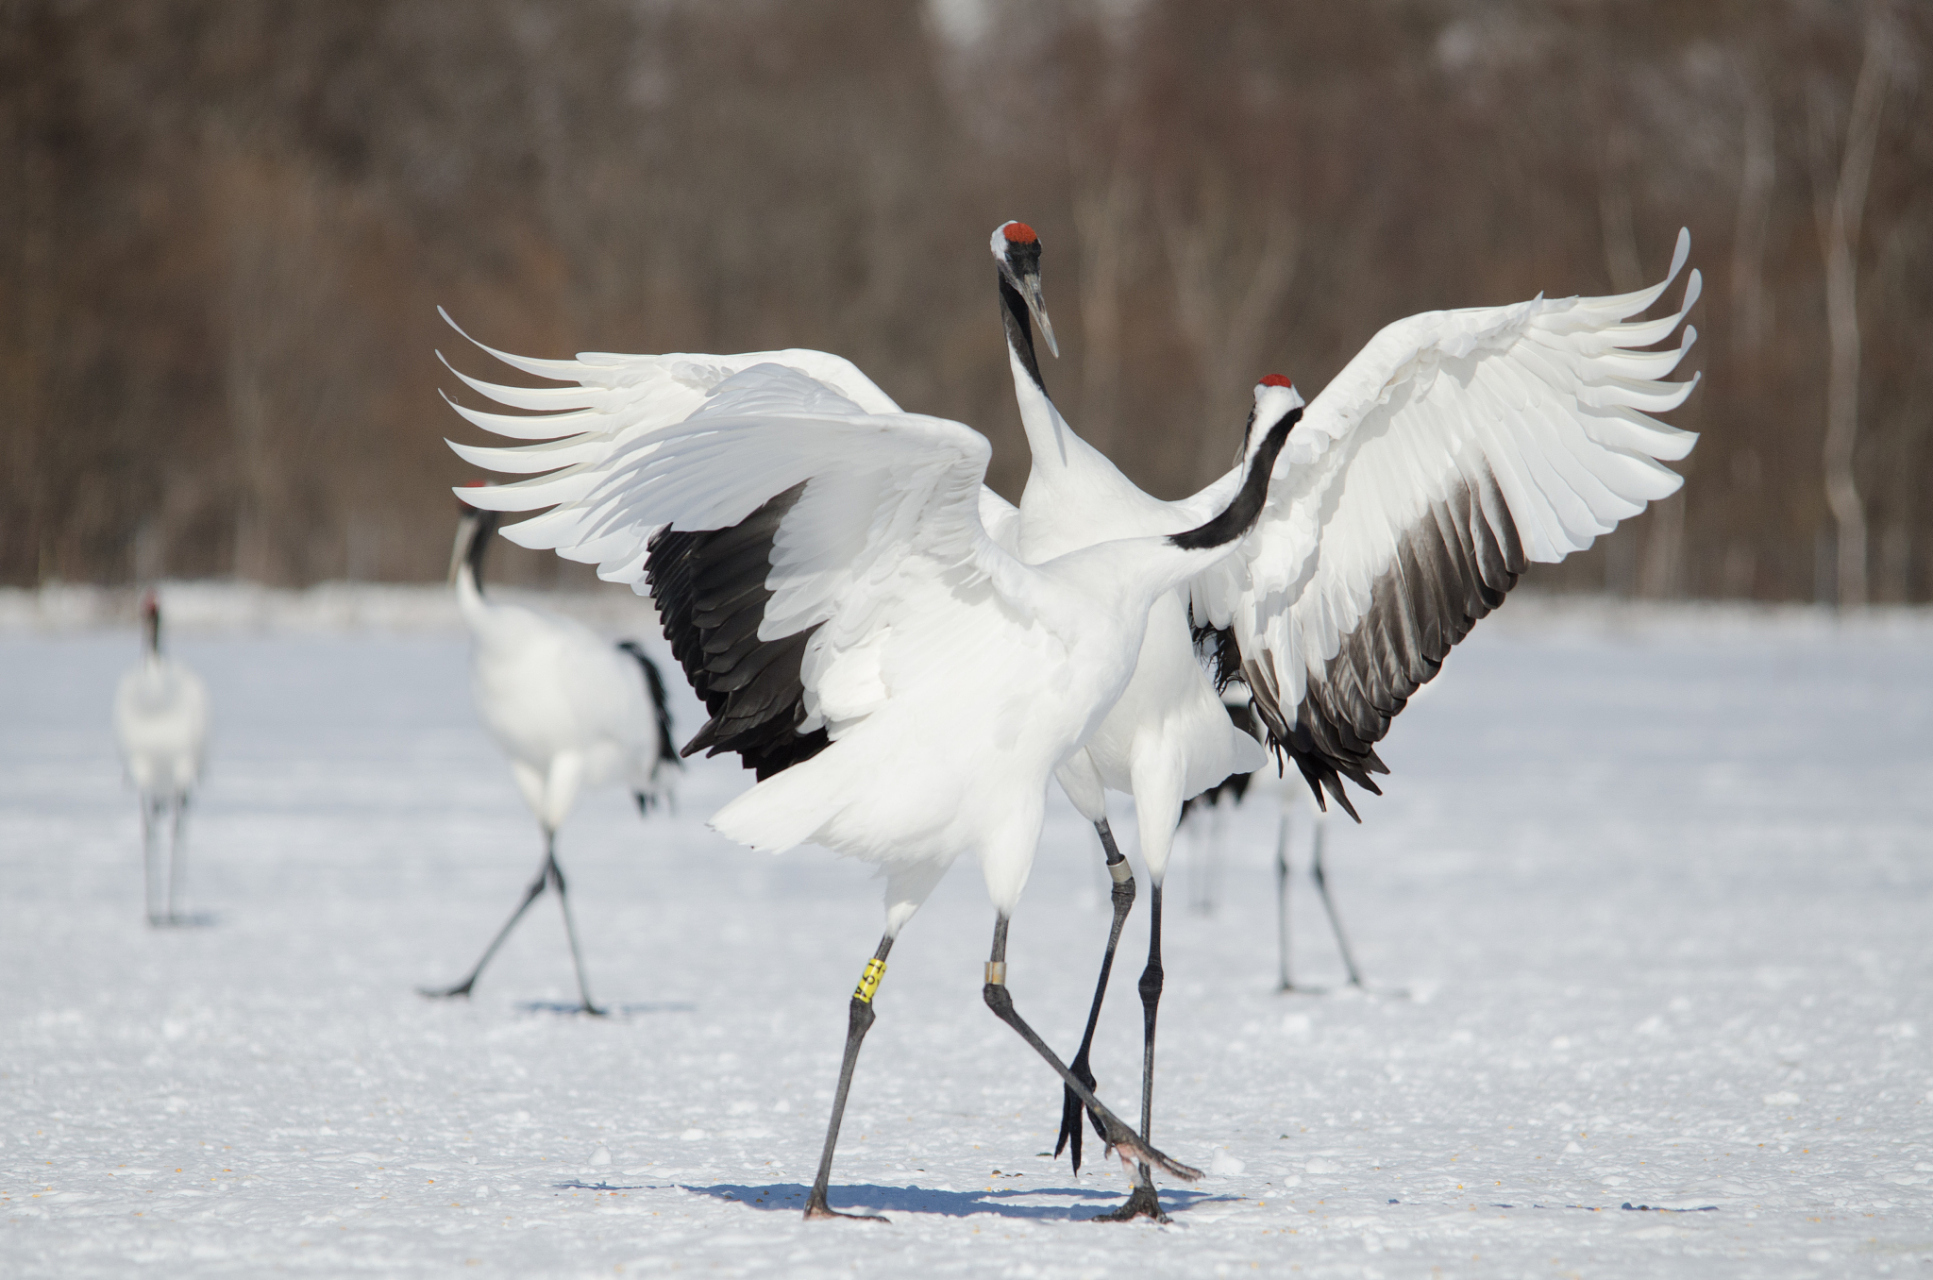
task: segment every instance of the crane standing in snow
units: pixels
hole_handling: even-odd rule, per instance
[[[151,590],[142,599],[144,655],[140,664],[125,673],[118,684],[114,707],[114,726],[127,773],[137,788],[141,806],[145,904],[148,921],[154,926],[182,923],[177,908],[187,808],[203,767],[209,721],[208,697],[202,681],[189,668],[161,653],[161,611],[157,595]],[[165,887],[158,901],[154,863],[159,849],[159,829],[165,819],[171,819]]]
[[[1670,337],[1697,298],[1701,278],[1693,270],[1680,311],[1658,321],[1626,322],[1655,303],[1686,263],[1690,237],[1681,231],[1668,278],[1655,287],[1609,298],[1559,299],[1414,316],[1385,327],[1310,405],[1259,520],[1238,553],[1203,570],[1151,614],[1133,685],[1086,744],[1085,759],[1107,788],[1132,792],[1152,887],[1149,958],[1139,984],[1144,1012],[1142,1141],[1149,1139],[1156,1013],[1165,975],[1160,952],[1162,880],[1183,800],[1226,778],[1231,723],[1202,676],[1189,641],[1189,620],[1213,636],[1219,685],[1247,683],[1271,750],[1293,762],[1325,809],[1324,790],[1355,819],[1344,779],[1377,794],[1371,774],[1388,772],[1373,746],[1476,621],[1498,606],[1530,562],[1557,562],[1683,483],[1658,460],[1684,458],[1696,438],[1647,416],[1677,407],[1696,383],[1663,383],[1696,338],[1689,326],[1678,350],[1638,351]],[[1044,391],[1030,319],[1038,317],[1052,347],[1039,281],[1040,241],[1025,224],[1005,223],[993,235],[1014,384],[1033,460],[1017,519],[1022,559],[1067,552],[1085,543],[1183,528],[1221,499],[1223,481],[1176,503],[1150,497],[1071,430]],[[1071,798],[1090,820],[1105,818],[1075,756],[1059,774]],[[1145,1170],[1122,1217],[1163,1215]],[[1091,1040],[1123,909],[1119,903],[1081,1054]],[[1078,1111],[1071,1089],[1064,1098],[1061,1142],[1079,1141]]]
[[[582,791],[620,777],[631,789],[642,814],[667,797],[679,761],[674,748],[665,688],[655,665],[633,641],[613,645],[573,620],[486,599],[481,586],[482,562],[501,515],[465,503],[450,564],[460,609],[473,638],[472,687],[481,719],[509,758],[520,790],[542,828],[544,854],[535,880],[467,977],[452,987],[422,990],[430,997],[468,996],[486,965],[533,902],[549,887],[557,892],[585,1013],[604,1013],[591,999],[562,872],[555,854],[556,834]]]
[[[1156,1014],[1164,980],[1160,943],[1165,875],[1183,802],[1231,775],[1262,769],[1268,756],[1256,739],[1235,727],[1195,653],[1182,586],[1161,596],[1151,612],[1133,678],[1093,736],[1057,773],[1063,788],[1100,836],[1114,886],[1111,929],[1085,1031],[1070,1068],[1092,1089],[1090,1053],[1116,946],[1136,892],[1128,865],[1116,847],[1105,813],[1104,788],[1133,795],[1140,849],[1151,880],[1149,958],[1138,987],[1144,1006],[1144,1075],[1151,1081]],[[996,228],[991,240],[1014,387],[1031,454],[1030,474],[1011,524],[1013,547],[1024,561],[1042,560],[1113,538],[1144,536],[1187,526],[1213,501],[1214,486],[1182,504],[1166,504],[1148,496],[1065,423],[1045,389],[1033,339],[1033,321],[1057,354],[1040,287],[1040,238],[1027,224],[1009,221]],[[1081,1105],[1068,1088],[1055,1153],[1068,1146],[1073,1170],[1081,1168]],[[1145,1170],[1120,1216],[1163,1216]],[[1151,1121],[1151,1087],[1143,1092],[1142,1135],[1146,1141]]]

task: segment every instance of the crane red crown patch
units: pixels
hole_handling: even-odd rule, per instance
[[[1004,230],[1005,237],[1009,242],[1022,244],[1035,243],[1038,238],[1034,230],[1026,224],[1019,222],[1010,222],[1005,225]]]
[[[460,487],[466,488],[481,487],[487,487],[487,482],[480,479],[475,479],[464,482]]]
[[[1286,376],[1278,374],[1270,374],[1260,378],[1260,385],[1276,387],[1293,387],[1291,380]]]

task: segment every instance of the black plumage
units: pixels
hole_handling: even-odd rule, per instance
[[[766,587],[775,533],[803,490],[800,484],[769,500],[734,527],[693,533],[667,528],[653,537],[647,552],[646,579],[674,653],[711,717],[680,754],[735,752],[762,780],[814,755],[830,743],[823,728],[801,733],[807,714],[800,672],[804,651],[816,627],[774,641],[759,640],[757,631],[773,592]]]
[[[1343,785],[1345,779],[1372,793],[1381,794],[1371,775],[1389,773],[1374,749],[1416,690],[1436,675],[1450,649],[1467,635],[1474,623],[1498,607],[1527,566],[1517,528],[1493,476],[1487,470],[1468,477],[1445,500],[1436,502],[1399,542],[1395,558],[1373,585],[1370,607],[1318,674],[1310,674],[1301,703],[1285,710],[1271,673],[1272,661],[1244,660],[1231,631],[1197,625],[1195,637],[1221,688],[1238,680],[1248,685],[1272,751],[1294,762],[1325,810],[1325,793],[1360,822]]]
[[[640,666],[654,712],[657,735],[657,755],[660,762],[678,768],[683,768],[674,740],[673,727],[666,687],[658,667],[645,653],[635,640],[618,641],[617,647],[635,659]],[[640,796],[640,807],[648,807],[644,798]]]

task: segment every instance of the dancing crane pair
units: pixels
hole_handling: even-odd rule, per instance
[[[1113,1217],[1163,1216],[1151,1175],[1200,1176],[1151,1143],[1153,1053],[1162,975],[1162,882],[1184,800],[1275,756],[1355,817],[1345,780],[1376,794],[1377,745],[1409,698],[1528,567],[1580,550],[1682,483],[1662,462],[1684,458],[1696,438],[1649,416],[1679,406],[1697,381],[1665,382],[1696,336],[1659,351],[1697,298],[1696,270],[1675,315],[1642,321],[1689,256],[1683,232],[1665,282],[1633,293],[1418,315],[1388,326],[1308,405],[1285,377],[1260,380],[1236,466],[1196,495],[1171,503],[1149,497],[1068,426],[1044,388],[1033,327],[1056,349],[1041,293],[1038,237],[1009,222],[991,240],[1014,383],[1032,463],[1018,508],[986,488],[987,439],[963,424],[903,411],[848,360],[818,351],[531,359],[483,348],[511,367],[561,385],[525,389],[456,376],[514,414],[452,406],[475,426],[532,445],[452,448],[472,464],[530,478],[464,491],[470,556],[500,512],[542,511],[501,536],[581,562],[654,598],[672,649],[711,717],[684,752],[736,753],[759,781],[710,820],[727,837],[773,852],[811,841],[878,865],[885,881],[885,929],[851,999],[844,1056],[807,1217],[844,1217],[828,1205],[831,1164],[858,1055],[895,939],[957,856],[976,855],[996,914],[983,998],[1063,1080],[1063,1136],[1078,1166],[1082,1110],[1133,1173],[1134,1190]],[[1017,1012],[1007,984],[1007,930],[1036,853],[1050,778],[1097,828],[1114,886],[1114,914],[1085,1036],[1064,1063]],[[1105,791],[1131,793],[1151,887],[1140,1126],[1130,1126],[1094,1096],[1088,1051],[1134,883],[1106,821]],[[569,808],[570,770],[525,761],[517,775],[539,816]],[[1234,724],[1216,685],[1245,684],[1268,749]],[[632,757],[641,797],[658,793],[669,738]],[[478,641],[479,696],[488,649],[472,567],[456,573]],[[552,882],[563,896],[546,816],[546,860],[523,905]]]

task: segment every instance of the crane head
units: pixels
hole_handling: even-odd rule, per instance
[[[1238,467],[1245,462],[1255,441],[1255,429],[1258,422],[1266,428],[1281,420],[1293,411],[1304,407],[1305,401],[1290,379],[1282,374],[1269,374],[1259,379],[1253,390],[1254,403],[1245,428],[1241,447],[1236,460]]]
[[[1039,266],[1041,246],[1037,233],[1025,223],[1009,220],[996,228],[991,238],[990,247],[1002,278],[1025,302],[1051,353],[1057,358],[1058,350],[1051,323],[1046,310],[1040,281]]]

